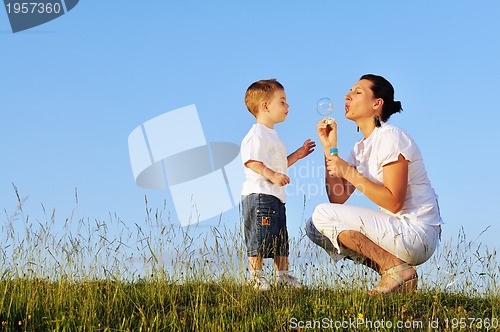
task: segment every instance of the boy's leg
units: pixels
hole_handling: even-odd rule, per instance
[[[263,261],[263,257],[259,255],[260,256],[250,256],[248,257],[250,273],[251,277],[250,278],[250,282],[256,290],[269,290],[271,287],[267,279],[263,277],[262,273]]]
[[[289,267],[289,261],[288,256],[276,256],[274,259],[274,264],[277,271],[284,271],[284,270],[288,271]]]
[[[253,194],[242,197],[242,209],[243,213],[245,242],[247,249],[250,274],[250,282],[256,290],[266,290],[270,289],[270,283],[262,276],[263,256],[259,253],[261,245],[260,233],[257,212],[259,208],[259,194]]]
[[[289,274],[289,242],[288,233],[286,225],[286,211],[284,203],[279,202],[276,208],[276,214],[273,226],[274,228],[273,248],[274,254],[274,264],[277,271],[276,280],[278,286],[286,286],[294,288],[298,288],[302,287],[301,283],[294,277]]]
[[[288,256],[275,256],[274,262],[277,272],[276,281],[279,286],[285,286],[295,288],[301,288],[302,286],[298,279],[293,276],[289,274],[289,261]]]
[[[262,271],[263,263],[263,257],[261,256],[249,256],[248,258],[250,271]]]

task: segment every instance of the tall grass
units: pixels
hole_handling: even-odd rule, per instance
[[[2,225],[0,261],[0,329],[8,331],[24,330],[31,331],[278,331],[329,328],[343,330],[397,330],[398,324],[405,330],[433,330],[437,322],[439,330],[484,330],[499,326],[499,269],[495,252],[467,240],[463,231],[455,239],[445,240],[432,260],[417,269],[422,280],[417,294],[369,297],[363,291],[373,286],[378,276],[363,267],[347,262],[334,265],[323,251],[309,241],[304,234],[292,239],[290,259],[294,274],[308,284],[306,289],[296,290],[275,288],[268,292],[255,292],[245,281],[248,274],[241,227],[239,223],[228,224],[223,222],[211,227],[196,226],[181,228],[171,223],[166,205],[153,210],[145,198],[145,220],[130,227],[115,214],[110,214],[106,220],[74,219],[73,215],[61,221],[57,219],[55,211],[48,211],[42,206],[42,220],[33,220],[23,213],[23,202],[16,190],[19,205],[12,214],[5,211],[5,221]],[[265,273],[273,274],[272,264],[265,264]]]

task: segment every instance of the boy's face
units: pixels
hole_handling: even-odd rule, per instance
[[[279,123],[284,121],[288,113],[289,106],[286,101],[286,94],[284,90],[277,90],[274,94],[270,101],[269,101],[264,109],[264,112],[270,121],[274,123]]]

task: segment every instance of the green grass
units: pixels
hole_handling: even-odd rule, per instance
[[[55,210],[48,214],[43,208],[44,220],[32,220],[23,213],[23,202],[19,198],[19,206],[13,214],[6,213],[6,221],[2,226],[0,261],[0,331],[286,331],[290,330],[403,331],[471,331],[500,330],[499,270],[495,252],[467,241],[462,231],[455,240],[444,241],[438,253],[428,262],[418,268],[420,277],[419,291],[415,294],[379,296],[368,296],[363,292],[377,282],[377,276],[363,267],[348,262],[334,265],[325,253],[302,235],[292,240],[291,251],[292,272],[309,286],[300,290],[275,288],[267,292],[256,292],[244,282],[248,273],[240,224],[229,226],[223,224],[208,228],[180,228],[169,224],[167,208],[152,210],[146,201],[146,216],[144,222],[131,228],[116,215],[110,215],[107,221],[68,218],[61,222],[56,219]],[[265,274],[273,274],[272,263],[266,261]]]
[[[278,289],[259,293],[247,286],[230,280],[215,282],[194,281],[181,284],[171,283],[164,280],[153,280],[140,282],[90,281],[73,282],[69,281],[50,282],[42,280],[19,279],[1,282],[2,296],[2,313],[0,318],[4,330],[53,331],[285,331],[297,327],[357,327],[350,330],[374,330],[370,327],[386,327],[378,330],[396,330],[397,324],[404,324],[405,330],[425,330],[432,324],[438,324],[442,331],[464,323],[468,326],[463,330],[485,330],[477,324],[498,324],[500,303],[498,296],[475,297],[439,292],[419,292],[409,295],[367,296],[360,290],[325,289],[319,288],[298,290]]]

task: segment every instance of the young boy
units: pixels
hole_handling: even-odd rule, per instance
[[[263,258],[274,258],[274,264],[277,271],[277,285],[299,288],[301,284],[296,278],[288,274],[289,262],[288,257],[289,253],[288,234],[286,225],[285,204],[285,191],[284,186],[291,182],[286,173],[287,168],[314,151],[315,143],[309,139],[298,149],[287,157],[285,147],[274,128],[275,124],[283,122],[287,116],[289,106],[286,101],[286,95],[283,86],[275,79],[257,81],[250,85],[246,92],[245,101],[247,108],[256,117],[256,122],[242,141],[241,150],[246,179],[243,185],[242,196],[242,208],[245,230],[245,240],[246,244],[252,283],[255,289],[262,290],[270,290],[270,283],[262,274]]]

